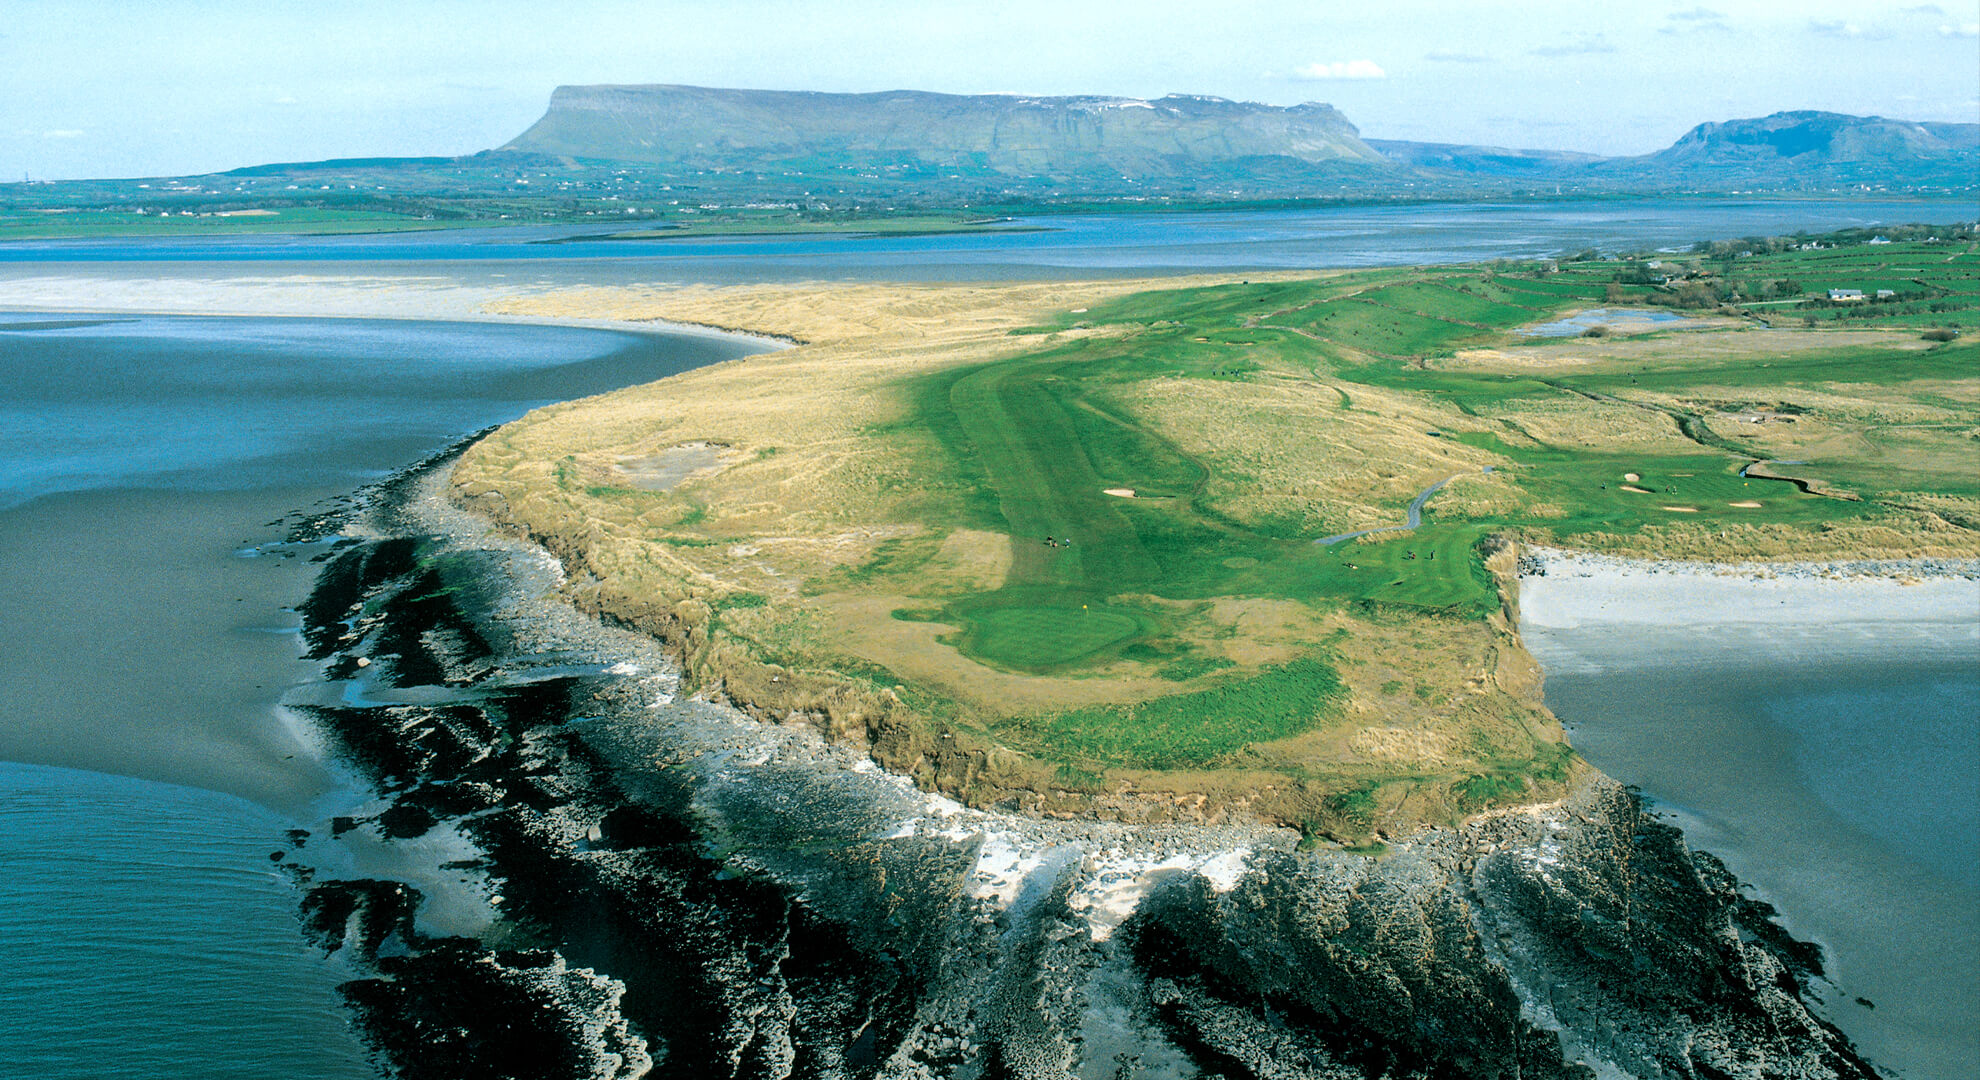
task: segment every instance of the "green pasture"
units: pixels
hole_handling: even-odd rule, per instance
[[[228,217],[191,215],[174,213],[166,215],[92,211],[61,213],[16,212],[0,214],[0,240],[189,236],[217,236],[302,233],[325,234],[420,231],[459,226],[461,222],[439,222],[375,211],[343,210],[297,207],[280,209],[266,215]]]
[[[1494,280],[1495,287],[1510,294],[1525,294],[1553,301],[1598,301],[1604,298],[1607,286],[1602,282],[1575,280],[1564,275],[1540,278],[1498,276]]]
[[[1511,305],[1468,292],[1458,287],[1430,282],[1419,282],[1372,290],[1361,297],[1395,309],[1435,318],[1455,320],[1491,328],[1510,328],[1531,322],[1541,313],[1532,307]]]

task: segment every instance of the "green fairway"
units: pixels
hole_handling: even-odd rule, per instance
[[[964,647],[973,654],[993,658],[1012,667],[1035,671],[1050,670],[1083,660],[1106,648],[1125,642],[1143,632],[1143,621],[1127,614],[1087,607],[1013,606],[985,608],[969,616],[971,630]]]
[[[912,394],[951,456],[945,471],[971,480],[963,505],[981,508],[982,526],[1012,536],[1015,557],[1003,589],[950,601],[947,618],[967,627],[955,642],[965,653],[1003,669],[1058,670],[1115,656],[1135,642],[1173,656],[1168,620],[1121,597],[1142,594],[1177,602],[1236,595],[1275,596],[1321,605],[1351,603],[1479,616],[1497,608],[1497,593],[1474,548],[1491,530],[1530,524],[1517,514],[1442,521],[1434,497],[1421,529],[1315,550],[1307,527],[1235,522],[1212,510],[1202,494],[1213,467],[1183,452],[1139,421],[1124,389],[1146,379],[1239,381],[1307,369],[1320,345],[1281,328],[1295,328],[1373,354],[1438,355],[1467,342],[1506,342],[1506,330],[1570,311],[1604,289],[1579,271],[1541,277],[1387,270],[1306,282],[1236,285],[1131,295],[1060,321],[1138,327],[1128,338],[1075,339],[1022,357],[924,379]],[[1677,522],[1819,526],[1875,516],[1878,504],[1811,495],[1788,482],[1738,476],[1749,460],[1709,440],[1621,455],[1473,432],[1457,441],[1501,455],[1503,472],[1535,503],[1553,507],[1544,523],[1553,535],[1615,534]],[[1335,378],[1445,401],[1467,416],[1633,393],[1682,394],[1695,385],[1754,388],[1872,382],[1892,386],[1971,378],[1976,347],[1962,343],[1925,350],[1805,350],[1758,363],[1745,356],[1600,365],[1541,377],[1431,369],[1401,358],[1331,367]],[[1872,461],[1822,474],[1843,486],[1894,480]],[[1974,487],[1944,469],[1927,489],[1967,493]],[[1679,416],[1663,422],[1675,437]],[[1700,439],[1712,430],[1696,418]]]
[[[1945,325],[1980,300],[1980,258],[1913,232],[1888,243],[1774,240],[1634,257],[1360,270],[1309,278],[1168,288],[1103,284],[907,290],[714,290],[653,317],[774,329],[808,344],[683,376],[675,386],[552,411],[467,458],[474,497],[518,516],[524,531],[566,538],[600,574],[637,577],[599,607],[674,635],[693,683],[868,743],[882,765],[976,805],[1056,813],[1096,798],[1128,820],[1201,819],[1226,807],[1360,845],[1387,821],[1450,821],[1488,807],[1554,798],[1577,770],[1502,614],[1517,542],[1681,560],[1964,558],[1980,553],[1980,343]],[[619,463],[714,444],[730,463],[671,492],[635,490]],[[1518,332],[1581,310],[1644,307],[1686,312],[1685,320],[1614,319],[1580,338],[1543,339]],[[1832,304],[1829,288],[1891,289],[1886,300]],[[577,445],[542,475],[533,439]]]
[[[1330,593],[1367,602],[1468,615],[1483,614],[1498,607],[1497,588],[1480,564],[1473,548],[1489,530],[1475,523],[1452,525],[1428,525],[1408,533],[1337,544],[1327,549],[1327,561],[1319,568]]]
[[[1249,678],[1232,680],[1212,689],[1163,697],[1133,705],[1114,705],[1076,709],[1010,723],[998,732],[1016,745],[1031,747],[1051,758],[1091,766],[1121,766],[1135,768],[1191,768],[1218,764],[1251,745],[1299,735],[1326,721],[1340,697],[1341,684],[1329,665],[1315,657],[1264,670]]]

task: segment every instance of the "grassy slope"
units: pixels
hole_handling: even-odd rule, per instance
[[[303,208],[286,208],[249,216],[222,216],[210,214],[172,214],[167,216],[121,212],[97,212],[62,214],[32,212],[0,213],[0,241],[92,239],[135,239],[165,237],[217,237],[271,234],[302,234],[315,235],[420,231],[504,222],[439,222],[380,212]]]
[[[1718,327],[1585,342],[1535,342],[1507,332],[1611,295],[1610,267],[1577,265],[1556,274],[1388,270],[1311,279],[1130,291],[1118,285],[1004,291],[907,290],[863,308],[886,290],[703,290],[684,296],[563,298],[531,310],[665,316],[793,334],[817,344],[689,376],[515,425],[470,455],[456,479],[465,493],[585,559],[604,584],[594,602],[686,644],[693,673],[747,701],[865,731],[886,763],[974,799],[1046,806],[1083,798],[1130,817],[1173,805],[1152,791],[1192,791],[1352,841],[1383,821],[1431,819],[1544,791],[1570,768],[1500,622],[1487,538],[1510,533],[1615,550],[1685,554],[1973,553],[1980,487],[1970,466],[1980,408],[1970,344],[1926,346],[1915,335],[1831,335]],[[616,460],[701,438],[729,446],[734,466],[663,494],[613,481]],[[1453,475],[1416,530],[1320,547],[1315,537],[1397,522],[1415,491]],[[1797,473],[1827,495],[1737,472],[1790,446],[1825,450]],[[1759,407],[1796,421],[1731,427]]]

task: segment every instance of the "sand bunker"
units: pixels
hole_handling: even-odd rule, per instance
[[[1681,506],[1666,505],[1661,507],[1661,509],[1672,512],[1689,513],[1698,513],[1700,508],[1688,506]]]
[[[1628,484],[1620,485],[1620,490],[1636,493],[1645,493],[1643,494],[1653,493],[1648,489]]]
[[[1634,472],[1628,472],[1623,475],[1623,479],[1627,482],[1631,483],[1635,483],[1641,480],[1640,475]]]
[[[1763,504],[1760,501],[1743,501],[1731,502],[1727,504],[1732,507],[1741,508],[1762,508]]]
[[[672,447],[650,456],[622,458],[615,466],[631,485],[642,490],[661,492],[669,491],[689,479],[712,475],[727,467],[729,463],[723,459],[728,447],[710,442],[695,442]]]
[[[1127,488],[1109,488],[1103,490],[1103,494],[1123,498],[1135,498],[1136,494],[1135,489]]]

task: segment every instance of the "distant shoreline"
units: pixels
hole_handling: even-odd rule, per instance
[[[532,293],[528,288],[459,285],[425,286],[417,279],[392,282],[387,290],[375,286],[376,276],[347,273],[312,275],[254,274],[112,280],[77,268],[80,272],[9,280],[0,275],[9,288],[0,304],[0,316],[41,314],[346,319],[536,325],[751,342],[773,349],[789,348],[794,342],[776,335],[709,325],[647,319],[635,320],[501,314],[486,309],[491,302]]]

